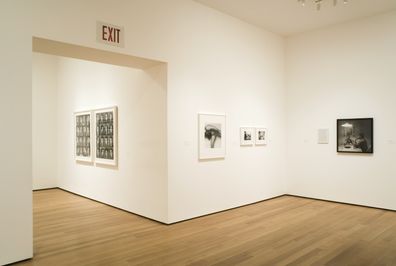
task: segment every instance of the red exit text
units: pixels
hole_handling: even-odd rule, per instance
[[[108,23],[97,21],[97,41],[103,43],[120,47],[124,47],[124,27],[120,26],[113,25]]]
[[[102,27],[102,40],[105,41],[117,43],[120,43],[120,29],[104,25]]]

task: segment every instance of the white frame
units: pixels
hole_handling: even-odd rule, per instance
[[[92,111],[81,111],[77,112],[74,112],[74,124],[73,122],[74,128],[74,134],[73,132],[74,138],[74,144],[73,148],[74,156],[75,160],[81,162],[88,162],[92,163],[93,161],[93,155],[95,151],[93,143],[94,137],[95,139],[93,132],[93,124]],[[82,116],[84,115],[89,115],[90,119],[90,137],[90,155],[89,157],[83,156],[78,156],[77,153],[77,130],[76,132],[77,126],[77,122],[76,120],[78,116]]]
[[[198,135],[199,155],[199,159],[208,159],[225,158],[226,152],[226,116],[227,115],[223,114],[198,113],[198,128],[199,126]],[[205,123],[215,123],[221,125],[221,137],[220,148],[210,148],[206,147],[208,142],[205,139]]]
[[[93,118],[95,122],[94,124],[95,140],[95,146],[94,159],[96,164],[106,165],[117,166],[118,162],[118,110],[117,106],[107,108],[97,109],[93,111]],[[100,113],[105,113],[107,112],[112,112],[113,114],[113,160],[109,159],[97,158],[97,154],[96,153],[98,148],[96,144],[97,142],[97,138],[96,127],[97,123],[96,119],[96,115]]]
[[[268,141],[268,129],[264,127],[256,127],[255,130],[255,145],[267,145]],[[259,137],[258,131],[259,133],[259,131],[263,131],[265,132],[264,139],[265,140],[260,140]]]
[[[252,127],[241,127],[240,130],[240,145],[243,146],[252,146],[254,144],[255,136],[255,129]],[[245,140],[244,138],[245,132],[250,132],[251,138],[250,140]]]

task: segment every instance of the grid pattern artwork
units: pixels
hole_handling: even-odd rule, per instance
[[[108,160],[114,160],[114,155],[115,157],[114,150],[114,114],[111,110],[107,112],[96,113],[96,158]]]
[[[91,156],[91,117],[90,113],[86,113],[82,114],[76,114],[75,117],[75,141],[75,154],[77,158],[90,158]]]

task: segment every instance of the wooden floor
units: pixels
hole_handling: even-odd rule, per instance
[[[396,265],[396,212],[326,202],[287,196],[224,212],[168,226],[56,189],[34,192],[34,259],[17,265],[202,265]]]

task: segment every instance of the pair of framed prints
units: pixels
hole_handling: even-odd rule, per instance
[[[243,127],[241,128],[240,129],[240,145],[243,146],[250,146],[254,144],[257,145],[266,145],[267,143],[267,129],[261,127],[257,128],[249,127]]]
[[[85,162],[94,162],[100,164],[116,166],[117,162],[117,106],[114,107],[99,109],[74,113],[74,126],[75,130],[74,135],[75,140],[74,151],[76,161]]]

